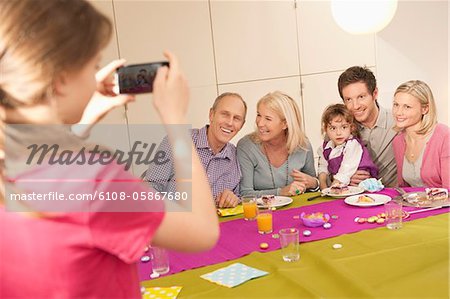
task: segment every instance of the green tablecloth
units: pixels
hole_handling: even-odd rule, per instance
[[[264,253],[255,252],[249,255],[235,260],[183,272],[153,280],[143,282],[144,286],[151,287],[184,286],[178,298],[224,298],[228,297],[241,298],[409,298],[449,298],[449,213],[406,222],[401,230],[392,231],[382,227],[314,242],[300,244],[301,261],[293,263],[282,262],[280,250]],[[267,276],[252,280],[234,288],[223,287],[199,278],[204,274],[235,262],[239,262],[269,272]],[[317,203],[324,199],[307,203],[305,198],[314,194],[297,197],[292,206]],[[344,246],[340,249],[332,249],[334,243],[339,243]]]

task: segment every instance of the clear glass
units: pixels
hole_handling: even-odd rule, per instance
[[[169,263],[169,259],[167,251],[165,249],[156,247],[152,247],[151,250],[151,263],[153,272],[162,275],[168,273],[170,269]]]
[[[255,197],[242,197],[242,203],[244,214],[244,219],[248,221],[255,220],[258,213],[258,209],[256,199]]]
[[[287,228],[279,230],[281,249],[282,257],[284,261],[289,262],[294,262],[300,260],[299,245],[299,230],[294,228]]]
[[[394,230],[402,228],[402,220],[403,216],[402,205],[402,201],[400,200],[392,200],[386,203],[385,202],[386,223],[386,227],[389,229]]]

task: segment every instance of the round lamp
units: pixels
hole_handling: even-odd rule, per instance
[[[352,34],[369,34],[378,32],[387,26],[394,16],[397,8],[397,0],[361,0],[357,1],[335,0],[331,0],[331,8],[333,17],[337,24],[345,31]]]

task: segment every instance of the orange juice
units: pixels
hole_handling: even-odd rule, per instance
[[[257,220],[258,232],[261,234],[267,234],[272,232],[272,215],[271,211],[261,211],[257,216]]]
[[[252,202],[243,202],[243,206],[244,216],[245,220],[253,220],[256,218],[257,212],[257,205],[255,201],[250,201]]]

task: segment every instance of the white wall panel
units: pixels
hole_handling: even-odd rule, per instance
[[[297,12],[298,16],[298,21],[300,64],[301,75],[325,72],[344,70],[353,65],[360,65],[375,66],[375,54],[374,35],[354,35],[347,33],[338,27],[333,18],[331,12],[330,1],[299,1]]]
[[[321,144],[323,140],[321,133],[321,117],[323,112],[328,105],[342,102],[339,95],[337,85],[337,81],[341,72],[334,72],[330,73],[302,76],[302,83],[304,102],[305,130],[314,150],[314,155],[317,155],[316,151]]]
[[[208,120],[209,109],[217,96],[216,86],[211,84],[210,86],[198,87],[190,87],[190,102],[187,114],[187,120],[195,127],[200,127],[206,124]],[[160,119],[153,106],[152,101],[152,94],[141,94],[143,95],[138,95],[136,101],[128,106],[128,110],[127,112],[130,124],[156,124],[160,123]]]
[[[103,50],[102,59],[102,63],[103,65],[111,61],[111,60],[118,59],[119,56],[118,51],[118,46],[116,37],[115,32],[115,28],[113,28],[113,34],[111,38],[110,42],[107,47]],[[111,0],[90,0],[89,2],[102,13],[108,17],[115,27],[114,19],[113,1]]]
[[[302,83],[303,99],[306,133],[312,144],[315,151],[314,153],[317,157],[316,149],[322,144],[323,140],[321,133],[321,121],[322,113],[328,105],[342,103],[342,99],[340,98],[337,83],[339,77],[342,72],[333,72],[320,74],[301,76]],[[372,72],[376,73],[375,68],[371,68]]]
[[[104,66],[111,61],[119,58],[117,41],[115,33],[115,28],[113,28],[113,34],[111,38],[110,42],[107,47],[103,50],[102,57],[101,66]],[[118,107],[109,113],[102,119],[100,123],[105,124],[126,124],[125,111],[124,107]],[[104,0],[102,1],[97,0],[93,1],[90,1],[97,9],[108,17],[115,27],[114,18],[113,4],[112,0]]]
[[[449,62],[448,58],[449,52],[448,1],[400,1],[395,17],[387,28],[377,34],[377,60],[378,78],[380,89],[380,98],[383,104],[390,107],[395,89],[403,82],[414,79],[425,81],[432,88],[438,109],[438,121],[449,124]]]
[[[217,75],[219,83],[232,83],[242,81],[299,75],[294,1],[211,1],[211,12],[214,41],[215,57],[217,65]]]
[[[208,1],[114,1],[118,35],[120,55],[124,58],[128,59],[128,63],[140,63],[160,60],[164,59],[162,52],[167,49],[175,53],[178,57],[182,67],[191,85],[195,87],[216,84],[213,56]]]

